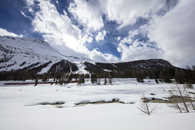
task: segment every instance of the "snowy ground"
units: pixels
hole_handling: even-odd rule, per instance
[[[0,130],[195,130],[194,120],[195,122],[195,112],[187,113],[180,113],[170,105],[157,103],[150,104],[151,108],[154,108],[154,111],[149,117],[138,109],[140,105],[140,99],[143,95],[153,97],[163,98],[168,96],[167,91],[175,86],[174,84],[156,84],[150,80],[144,83],[138,83],[133,79],[115,79],[112,85],[101,85],[99,86],[88,83],[79,86],[75,84],[63,85],[64,86],[52,85],[39,85],[35,88],[33,85],[17,86],[4,86],[2,81],[0,84]],[[101,104],[93,104],[77,106],[75,105],[76,103],[98,101],[110,101],[113,99],[118,99],[126,104],[115,103]],[[39,105],[39,103],[43,103],[46,102],[52,103],[59,102],[64,102],[64,104],[58,105]]]

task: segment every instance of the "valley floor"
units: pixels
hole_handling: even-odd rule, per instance
[[[42,84],[35,87],[32,85],[24,85],[6,86],[2,84],[5,82],[0,82],[0,130],[195,130],[194,120],[195,122],[195,111],[190,109],[190,113],[179,113],[178,110],[173,107],[173,104],[157,103],[149,103],[150,108],[153,110],[152,114],[149,116],[137,109],[142,106],[141,99],[144,96],[150,98],[157,98],[164,99],[169,96],[168,91],[175,88],[176,84],[156,84],[153,80],[148,80],[144,83],[138,83],[133,79],[113,79],[113,85],[91,85],[89,81],[82,85],[78,85],[74,83],[66,85],[48,85]],[[191,89],[192,93],[195,92],[195,89]],[[190,96],[195,96],[194,94]]]

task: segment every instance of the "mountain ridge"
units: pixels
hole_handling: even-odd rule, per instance
[[[153,71],[153,73],[161,73],[158,71],[165,69],[171,69],[173,70],[178,68],[172,65],[168,61],[161,59],[157,59],[139,60],[127,62],[109,63],[105,63],[97,62],[90,60],[86,58],[81,58],[69,56],[66,56],[60,53],[51,47],[47,42],[35,39],[22,38],[2,36],[0,38],[0,79],[3,79],[4,75],[15,75],[21,74],[19,75],[24,75],[23,78],[27,77],[28,78],[32,78],[37,75],[41,75],[59,73],[72,73],[77,74],[108,73],[113,73],[114,76],[118,74],[127,76],[132,70],[141,71]],[[27,76],[29,72],[32,76]],[[12,80],[14,76],[10,76]]]

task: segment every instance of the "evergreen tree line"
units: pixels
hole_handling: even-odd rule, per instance
[[[155,79],[156,83],[163,82],[169,83],[175,81],[176,83],[185,84],[189,83],[190,84],[195,84],[195,67],[190,67],[186,69],[173,68],[175,69],[161,69],[153,71],[143,70],[134,69],[126,72],[103,72],[99,73],[83,74],[76,74],[73,72],[60,72],[54,73],[56,72],[51,72],[40,75],[37,74],[38,70],[23,70],[4,72],[0,72],[0,80],[15,80],[42,79],[42,81],[48,82],[48,79],[53,79],[53,82],[61,84],[72,82],[84,83],[86,78],[90,78],[92,83],[95,84],[100,84],[100,79],[104,79],[104,84],[110,84],[112,83],[111,79],[114,78],[136,78],[138,82],[143,82],[145,78],[148,78]]]
[[[147,73],[149,72],[139,71],[135,72],[135,73],[134,77],[135,76],[138,82],[144,82],[145,77],[146,78],[150,78],[155,79],[156,83],[162,82],[169,83],[173,82],[181,84],[195,84],[195,67],[192,68],[184,69],[163,69],[155,72],[149,73],[151,72]]]

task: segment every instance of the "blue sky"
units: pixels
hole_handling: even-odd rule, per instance
[[[191,5],[194,4],[193,0],[186,2],[182,0],[133,0],[69,0],[1,0],[0,5],[0,27],[2,32],[1,35],[6,35],[13,34],[17,36],[38,38],[46,41],[55,48],[66,55],[80,56],[103,62],[110,62],[127,61],[143,59],[160,58],[166,59],[177,65],[193,64],[192,59],[184,60],[184,56],[188,56],[192,57],[193,53],[190,49],[194,47],[193,45],[187,49],[185,45],[187,40],[191,46],[193,38],[186,35],[182,39],[182,43],[176,43],[181,40],[177,38],[176,34],[190,33],[194,33],[193,28],[190,31],[188,26],[192,26],[193,18],[191,23],[185,22],[189,25],[185,28],[177,29],[182,23],[177,22],[178,14],[182,13],[180,17],[192,17],[194,10]],[[182,53],[182,56],[175,57],[175,53]],[[178,49],[185,46],[184,50]],[[189,49],[191,53],[186,54]],[[172,25],[177,25],[177,27],[173,27]]]

